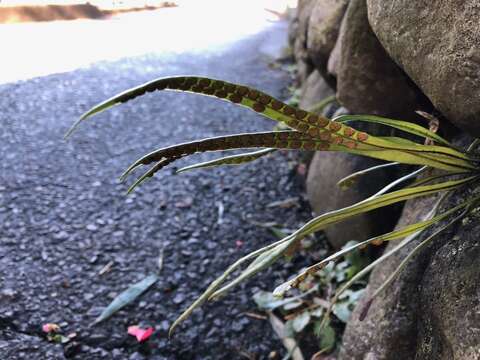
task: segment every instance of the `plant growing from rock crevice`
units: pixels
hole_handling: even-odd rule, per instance
[[[295,293],[281,299],[274,296],[270,291],[260,291],[254,294],[253,298],[260,310],[266,312],[273,327],[272,315],[284,321],[284,331],[278,334],[284,338],[295,339],[297,344],[307,343],[318,343],[321,353],[333,350],[341,336],[354,308],[357,303],[367,284],[364,280],[359,281],[341,295],[333,308],[333,315],[330,322],[324,323],[322,319],[329,308],[328,297],[369,264],[372,260],[366,251],[358,249],[346,254],[345,259],[336,263],[331,262],[325,267],[301,283],[298,289]],[[302,251],[315,251],[312,246],[315,241],[313,238],[305,243]],[[351,247],[357,243],[351,240],[344,248]],[[300,345],[298,351],[302,352]]]
[[[94,107],[83,115],[67,135],[81,122],[93,115],[153,91],[168,90],[191,92],[220,98],[246,107],[287,127],[287,130],[229,135],[194,141],[155,150],[133,163],[122,176],[124,180],[138,167],[150,165],[150,169],[134,181],[128,191],[132,190],[166,166],[181,158],[200,152],[253,148],[265,148],[252,152],[229,156],[180,169],[178,172],[199,168],[223,165],[238,165],[257,159],[279,149],[299,149],[321,151],[337,151],[366,156],[395,163],[420,166],[420,168],[388,185],[369,198],[348,207],[326,213],[313,219],[296,231],[280,240],[240,258],[209,286],[206,290],[172,325],[170,332],[204,302],[220,297],[233,287],[274,263],[287,253],[291,255],[301,240],[311,234],[356,215],[406,200],[438,193],[444,194],[426,218],[419,222],[364,241],[344,249],[309,267],[277,288],[274,293],[280,297],[292,287],[297,287],[306,278],[315,274],[328,264],[358,248],[403,238],[396,248],[386,253],[356,274],[337,291],[331,303],[332,307],[344,291],[378,264],[406,245],[423,230],[431,227],[440,221],[447,220],[447,224],[417,246],[368,303],[392,281],[407,261],[433,239],[440,231],[453,224],[471,211],[480,201],[480,195],[476,195],[457,206],[437,215],[437,207],[445,196],[463,187],[472,185],[480,179],[478,164],[480,160],[467,150],[458,149],[436,133],[416,124],[376,116],[356,115],[344,115],[332,120],[301,109],[296,109],[260,91],[248,87],[210,78],[189,76],[179,76],[158,79],[126,91]],[[347,124],[352,121],[374,122],[428,140],[428,144],[419,143],[402,137],[381,137],[359,131]],[[341,182],[344,186],[356,178],[382,167],[377,167],[355,174]],[[411,182],[419,173],[427,173],[423,179]],[[427,169],[437,169],[436,174],[428,174]],[[234,273],[243,267],[240,273],[233,278]]]

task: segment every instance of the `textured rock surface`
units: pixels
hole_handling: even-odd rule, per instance
[[[419,93],[402,71],[389,57],[370,28],[367,17],[366,0],[351,0],[341,26],[339,41],[340,41],[340,56],[337,81],[337,97],[341,103],[354,113],[370,113],[398,117],[406,117],[413,116],[415,110],[419,108],[418,99]]]
[[[381,359],[390,360],[398,359],[401,353],[403,359],[438,359],[442,360],[459,359],[480,359],[480,335],[478,325],[480,320],[479,285],[480,269],[479,264],[480,246],[478,238],[480,231],[479,214],[471,216],[470,220],[456,225],[436,238],[434,242],[410,262],[395,282],[378,298],[374,301],[365,320],[361,322],[357,319],[367,299],[399,264],[412,248],[429,235],[433,230],[427,231],[375,269],[372,274],[365,295],[355,310],[344,334],[344,346],[339,359]],[[435,199],[427,198],[407,203],[398,226],[403,226],[420,220],[432,207]],[[446,208],[453,206],[470,195],[462,194],[446,200]],[[387,251],[397,245],[393,243],[387,247]]]
[[[333,95],[334,92],[325,81],[322,77],[318,71],[314,71],[309,75],[307,79],[302,86],[300,101],[299,106],[300,108],[308,110],[315,106],[319,102],[329,96]]]
[[[464,225],[456,231],[453,237],[442,237],[449,242],[444,245],[433,255],[423,276],[420,306],[418,310],[422,320],[419,326],[419,334],[417,348],[417,359],[437,359],[441,360],[458,359],[480,359],[480,270],[479,215],[471,217],[469,223]]]
[[[480,34],[479,28],[480,0],[463,0],[439,1],[421,0],[417,1],[403,0],[368,0],[368,14],[371,26],[390,56],[398,63],[431,101],[450,121],[477,136],[480,134]]]
[[[313,67],[307,51],[307,33],[311,12],[315,3],[315,0],[299,0],[296,15],[290,25],[289,36],[298,68],[297,73],[297,80],[301,83],[306,80],[309,74],[313,71]]]
[[[319,0],[314,3],[308,23],[307,38],[307,51],[316,69],[320,71],[329,84],[334,84],[334,78],[327,71],[327,65],[329,57],[336,43],[340,28],[341,22],[347,6],[348,0]]]
[[[355,172],[381,163],[372,159],[346,154],[330,152],[315,153],[309,168],[307,179],[307,193],[313,210],[317,215],[351,205],[366,198],[376,192],[392,178],[392,174],[386,171],[377,173],[371,177],[367,176],[360,179],[358,183],[346,190],[342,190],[337,186],[337,182],[344,177]],[[363,240],[375,234],[379,234],[393,227],[397,218],[394,211],[382,210],[361,215],[326,229],[325,231],[329,241],[334,248],[339,248],[351,240]]]

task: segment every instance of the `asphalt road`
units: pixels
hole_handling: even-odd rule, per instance
[[[125,196],[126,185],[118,182],[118,175],[135,159],[154,148],[191,139],[230,133],[271,129],[272,124],[253,113],[223,102],[188,94],[154,93],[112,110],[83,125],[69,142],[63,141],[62,136],[75,119],[92,105],[122,90],[159,76],[182,74],[206,75],[255,86],[283,99],[289,79],[286,73],[269,65],[287,28],[283,22],[214,52],[192,54],[187,52],[165,57],[153,54],[99,63],[83,69],[0,86],[0,359],[64,359],[65,347],[46,342],[40,326],[48,322],[61,324],[65,334],[75,332],[78,345],[67,350],[68,355],[78,359],[239,359],[247,358],[266,359],[273,350],[282,355],[282,347],[267,322],[246,316],[245,312],[256,310],[251,298],[255,290],[272,288],[301,265],[296,263],[277,266],[233,291],[230,295],[197,311],[177,331],[173,339],[168,340],[167,331],[170,324],[228,265],[243,254],[275,240],[269,231],[253,224],[273,221],[293,229],[307,219],[308,211],[302,206],[290,208],[266,207],[273,201],[302,196],[291,155],[279,153],[246,166],[197,171],[175,176],[167,169],[130,196]],[[158,257],[163,251],[163,264],[160,279],[148,293],[107,321],[93,328],[87,326],[115,296],[129,285],[158,270]],[[155,333],[147,344],[140,345],[126,333],[127,327],[136,324],[155,327]],[[110,271],[102,276],[98,272],[109,262],[114,263]],[[180,165],[210,158],[203,155],[184,161]]]

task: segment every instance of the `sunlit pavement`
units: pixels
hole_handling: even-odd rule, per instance
[[[231,1],[219,0],[197,1],[186,0],[177,2],[181,6],[172,8],[163,8],[158,10],[123,14],[104,20],[89,20],[59,21],[43,23],[0,24],[1,51],[0,56],[0,84],[54,73],[70,71],[100,61],[117,59],[151,53],[160,56],[173,56],[184,52],[217,54],[231,44],[241,39],[267,29],[278,17],[264,9],[267,8],[281,11],[286,6],[287,0],[270,1],[254,0]]]
[[[217,302],[206,304],[181,326],[170,340],[167,331],[176,317],[218,276],[236,259],[277,239],[268,229],[254,225],[275,222],[289,229],[297,228],[308,219],[309,210],[301,206],[291,208],[271,207],[272,202],[302,195],[295,181],[294,154],[279,152],[245,166],[194,171],[173,177],[169,167],[130,196],[124,196],[128,185],[118,183],[118,177],[132,161],[153,149],[198,138],[271,129],[273,124],[252,111],[206,97],[168,92],[156,92],[117,107],[86,122],[68,142],[62,141],[66,130],[90,106],[118,92],[156,77],[188,73],[216,77],[256,87],[276,97],[285,98],[289,75],[272,64],[272,57],[264,55],[279,50],[285,42],[287,24],[254,17],[238,31],[235,26],[247,17],[231,9],[228,20],[215,19],[217,13],[201,12],[207,18],[194,20],[199,30],[171,15],[182,9],[163,9],[154,16],[139,13],[107,21],[79,21],[47,24],[17,25],[25,28],[37,26],[51,36],[49,45],[54,53],[35,52],[25,44],[23,62],[7,52],[10,66],[0,66],[4,81],[68,70],[78,66],[82,69],[0,85],[0,347],[0,360],[63,359],[64,347],[46,342],[40,328],[43,323],[60,323],[65,334],[76,333],[75,344],[66,352],[77,359],[219,360],[244,358],[266,358],[273,350],[283,357],[282,346],[268,322],[248,317],[246,313],[258,310],[250,297],[258,289],[271,289],[307,264],[309,259],[300,258],[265,271]],[[163,255],[160,279],[141,299],[103,323],[92,328],[88,326],[108,303],[130,284],[158,270],[159,253]],[[136,324],[155,327],[155,332],[148,344],[139,345],[127,333],[128,326]],[[57,25],[62,34],[76,34],[78,40],[63,43],[60,49],[53,45],[64,37],[52,30]],[[212,159],[212,153],[178,162],[179,166]],[[131,34],[115,23],[132,23]],[[172,41],[176,29],[181,29],[182,41]],[[109,263],[113,264],[109,273],[99,275],[100,271]],[[78,24],[95,24],[96,31]],[[108,23],[118,28],[119,33],[104,26]],[[161,21],[173,23],[175,27],[165,32],[169,27]],[[30,45],[36,41],[24,34]]]

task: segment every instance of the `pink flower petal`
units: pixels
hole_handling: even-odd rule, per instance
[[[153,333],[153,329],[152,327],[146,328],[148,329],[143,329],[137,326],[130,326],[128,329],[128,334],[136,337],[136,338],[138,342],[142,342],[148,340]]]
[[[139,327],[137,326],[131,326],[129,327],[128,328],[128,334],[134,336],[136,336],[136,334],[139,329]]]
[[[137,339],[140,343],[141,342],[148,340],[153,333],[153,328],[151,327],[141,331],[143,332],[141,334],[137,334]]]

